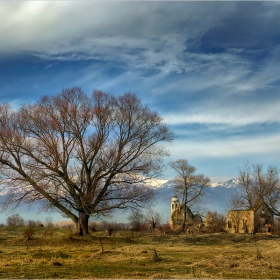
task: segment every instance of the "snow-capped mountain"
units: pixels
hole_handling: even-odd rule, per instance
[[[219,213],[227,213],[227,202],[230,196],[234,195],[238,191],[238,187],[239,183],[237,179],[232,179],[225,182],[217,183],[213,184],[209,187],[205,188],[205,194],[201,198],[200,202],[193,206],[192,209],[194,211],[198,210],[202,214],[208,211],[216,211]],[[169,221],[170,213],[170,203],[172,198],[174,194],[174,184],[173,180],[150,179],[146,183],[157,190],[156,204],[153,208],[154,210],[162,215],[165,221]],[[15,210],[15,213],[20,213],[25,220],[32,219],[42,219],[42,213],[38,214],[39,204],[32,206],[31,211],[28,211],[29,205],[22,204],[20,207]],[[116,213],[116,221],[121,222],[125,222],[128,215],[129,214],[118,211]],[[0,216],[0,223],[6,221],[6,215],[2,213]],[[0,191],[0,201],[4,199],[7,194],[4,190],[2,193]],[[57,215],[58,219],[62,219],[58,213]],[[56,215],[53,212],[52,215]]]
[[[156,189],[160,188],[166,184],[167,184],[171,181],[168,180],[154,179],[149,179],[145,181],[145,185],[146,184]]]
[[[211,184],[211,187],[219,187],[230,188],[234,188],[238,187],[239,183],[239,180],[234,178],[229,180],[228,181],[219,183],[215,183]]]
[[[146,181],[146,184],[151,185],[151,186],[159,189],[164,188],[173,188],[174,186],[174,181],[172,180],[166,180],[154,179],[150,179]],[[216,183],[212,183],[210,186],[212,188],[220,187],[227,188],[234,188],[238,187],[239,183],[239,180],[234,178],[231,179],[225,182]]]

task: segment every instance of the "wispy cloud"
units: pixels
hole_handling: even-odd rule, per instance
[[[237,136],[229,138],[224,139],[198,140],[194,141],[185,139],[180,139],[176,140],[176,145],[172,144],[168,145],[169,150],[170,150],[173,157],[181,158],[181,155],[187,155],[189,159],[193,160],[197,158],[204,158],[205,160],[219,158],[227,158],[227,160],[237,158],[241,157],[239,156],[250,158],[254,155],[269,157],[274,160],[277,156],[275,153],[280,154],[280,147],[279,145],[280,137],[279,133],[275,134],[264,135],[260,136]]]
[[[221,103],[216,106],[198,106],[194,109],[186,112],[174,113],[168,114],[170,113],[165,114],[164,119],[169,125],[182,124],[225,124],[231,126],[244,126],[256,124],[271,123],[280,123],[280,114],[279,110],[280,106],[280,100],[270,100],[270,102],[266,102],[260,103],[257,102],[248,104],[244,103],[237,106],[234,106],[237,104],[232,104],[232,106],[224,105]]]

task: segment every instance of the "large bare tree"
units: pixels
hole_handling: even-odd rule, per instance
[[[279,169],[275,166],[268,166],[265,171],[262,164],[253,164],[249,162],[245,162],[243,168],[239,172],[239,177],[238,177],[241,187],[241,193],[239,194],[241,206],[243,204],[243,208],[254,208],[258,202],[263,201],[275,212],[280,215],[279,207],[280,205],[280,188]]]
[[[17,204],[22,201],[30,203],[39,200],[45,201],[45,208],[54,207],[75,222],[79,235],[88,234],[88,220],[91,215],[106,215],[115,208],[124,209],[128,207],[137,208],[142,206],[153,197],[153,190],[141,183],[146,179],[159,175],[162,168],[162,158],[167,155],[166,151],[159,143],[173,140],[173,134],[158,114],[142,104],[134,94],[126,93],[118,97],[96,90],[90,96],[83,93],[79,87],[64,89],[57,95],[44,97],[36,103],[23,105],[19,110],[15,111],[7,104],[0,105],[0,164],[1,184],[10,190],[10,199],[6,201],[5,208],[13,203]]]
[[[181,230],[183,231],[185,230],[185,226],[187,213],[187,209],[191,207],[199,198],[203,193],[204,188],[210,184],[210,179],[202,174],[196,174],[196,168],[188,163],[187,159],[177,159],[179,160],[169,162],[170,167],[176,172],[178,176],[174,180],[175,186],[175,190],[174,188],[175,193],[182,197],[183,210],[184,216]]]

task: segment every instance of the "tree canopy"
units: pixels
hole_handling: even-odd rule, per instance
[[[10,190],[10,198],[6,202],[5,208],[14,203],[18,204],[22,201],[30,203],[39,200],[44,200],[46,209],[54,207],[75,222],[79,234],[88,234],[88,220],[91,215],[107,215],[115,208],[123,209],[130,207],[139,208],[152,198],[154,190],[142,184],[144,180],[159,175],[162,169],[162,158],[169,154],[159,143],[173,140],[173,134],[158,114],[142,104],[135,94],[126,93],[117,97],[98,90],[93,91],[93,95],[87,95],[78,87],[68,89],[63,89],[59,94],[52,96],[45,96],[35,103],[22,105],[19,110],[13,110],[9,104],[0,105],[0,164],[1,184]]]
[[[263,165],[259,164],[253,164],[249,162],[245,162],[243,166],[239,171],[239,180],[241,188],[241,192],[231,199],[231,203],[235,208],[246,209],[254,208],[259,202],[265,202],[272,210],[278,214],[280,214],[279,208],[280,204],[280,188],[279,169],[275,166],[269,165],[265,171]]]

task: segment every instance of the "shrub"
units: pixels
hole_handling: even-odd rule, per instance
[[[89,229],[93,232],[97,231],[96,230],[96,224],[93,222],[92,221],[89,225]]]
[[[108,229],[107,227],[106,231],[109,236],[111,236],[114,230],[112,226],[108,226]]]
[[[39,227],[44,227],[44,225],[42,221],[38,220],[36,220],[36,226]]]
[[[54,226],[52,217],[47,217],[45,220],[45,225],[43,225],[47,228],[53,228]]]
[[[171,232],[171,228],[169,223],[167,222],[163,224],[162,224],[158,227],[161,232],[166,233],[170,233]]]
[[[44,236],[53,237],[53,231],[54,225],[52,221],[52,218],[51,217],[47,217],[45,220],[44,231]]]
[[[24,226],[25,224],[25,222],[23,218],[18,214],[15,214],[11,216],[6,219],[7,225],[13,227]]]
[[[207,231],[211,233],[218,232],[223,232],[225,227],[225,223],[226,219],[224,215],[216,212],[208,212],[206,216],[205,223]]]
[[[29,226],[24,230],[24,236],[27,240],[31,240],[33,237],[34,233],[34,229]]]
[[[145,226],[145,218],[143,214],[139,211],[132,211],[128,217],[129,222],[131,227],[133,231],[139,231],[144,230]]]
[[[27,222],[27,226],[30,227],[36,227],[37,225],[36,221],[32,220],[28,220]]]
[[[67,230],[66,232],[66,236],[71,240],[72,240],[75,234],[75,232],[73,230],[73,225],[68,224],[70,225],[66,226]]]

